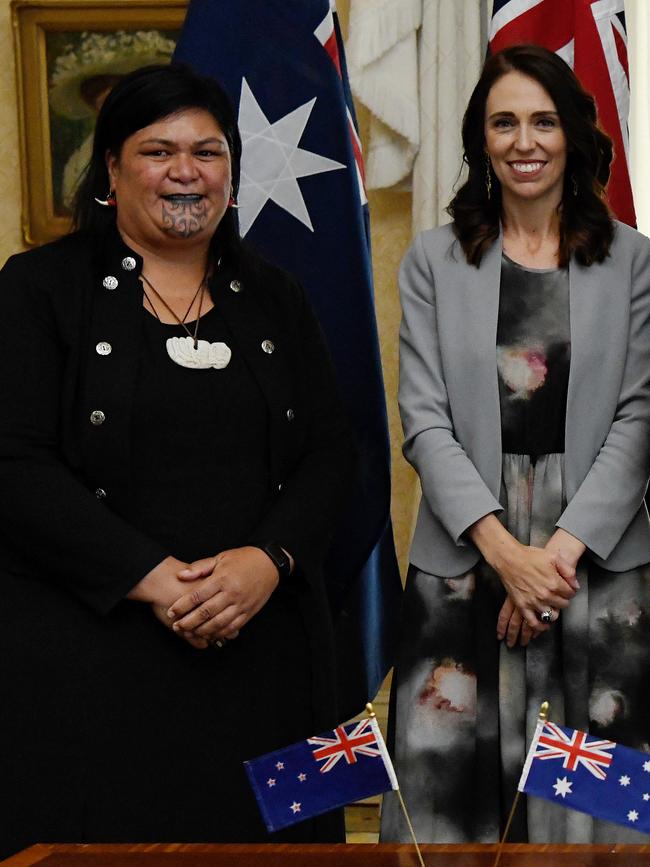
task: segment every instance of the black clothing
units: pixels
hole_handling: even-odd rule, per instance
[[[233,345],[233,370],[187,371],[149,353],[157,350],[146,335],[159,327],[142,309],[141,261],[114,233],[101,242],[79,234],[10,259],[0,275],[0,298],[6,335],[0,347],[0,556],[3,605],[0,611],[0,857],[37,841],[234,841],[268,839],[241,770],[240,761],[335,725],[331,632],[320,565],[351,469],[352,451],[321,335],[299,287],[271,265],[224,264],[209,287],[216,307],[211,319]],[[295,592],[276,591],[261,611],[224,650],[196,651],[160,624],[146,605],[124,599],[129,590],[168,554],[191,557],[217,553],[211,538],[234,547],[273,538],[294,555],[298,571]],[[161,494],[153,470],[160,459],[159,476],[189,484],[179,495],[186,506],[188,493],[207,501],[204,525],[189,533],[186,512],[166,521],[173,493]],[[341,830],[336,816],[294,827],[283,839],[336,839]],[[198,448],[190,454],[183,432],[188,421],[197,426]],[[255,481],[238,458],[250,447],[252,467],[262,469]],[[225,404],[237,398],[226,429],[217,430]],[[201,391],[212,376],[214,398]],[[238,441],[247,423],[261,425]],[[271,355],[260,347],[265,339],[275,344]],[[100,343],[110,343],[110,353],[97,351]],[[196,462],[203,454],[204,479]]]
[[[544,454],[563,453],[570,357],[569,283],[567,269],[532,269],[521,266],[503,255],[502,259],[497,338],[497,357],[503,453],[526,454],[534,458]]]

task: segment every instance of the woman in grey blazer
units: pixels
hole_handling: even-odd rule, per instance
[[[468,179],[449,206],[453,224],[419,235],[405,259],[399,276],[402,300],[400,405],[405,434],[404,452],[419,474],[423,494],[410,555],[401,652],[395,674],[391,731],[398,776],[420,840],[433,842],[496,841],[503,830],[542,700],[548,699],[552,720],[645,750],[650,739],[650,703],[647,697],[650,596],[650,526],[644,500],[650,468],[650,241],[635,231],[612,220],[602,197],[612,158],[611,141],[597,128],[594,102],[561,58],[537,46],[514,46],[489,59],[469,103],[462,128]],[[638,832],[598,821],[546,801],[531,799],[518,810],[509,839],[536,842],[633,841]],[[409,839],[395,802],[387,797],[382,818],[382,840]]]

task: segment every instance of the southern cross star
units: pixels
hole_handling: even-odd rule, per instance
[[[268,120],[244,77],[242,84],[238,121],[242,140],[241,177],[239,196],[239,219],[241,236],[246,235],[267,201],[271,200],[313,231],[312,223],[298,182],[299,178],[344,168],[343,164],[307,150],[301,149],[298,145],[317,98],[311,100],[273,123]]]
[[[650,773],[650,759],[649,761],[645,761],[643,765],[643,770]]]
[[[627,815],[627,817],[630,822],[634,822],[638,820],[639,815],[637,811],[635,810],[630,810]]]
[[[630,785],[630,777],[627,775],[622,775],[619,779],[619,783],[621,786],[626,787]]]
[[[556,782],[553,786],[556,796],[560,796],[563,798],[565,798],[567,794],[572,794],[572,781],[569,781],[566,776],[561,779],[556,777]]]
[[[301,810],[301,804],[298,802],[294,801],[290,808],[294,814],[299,813]]]

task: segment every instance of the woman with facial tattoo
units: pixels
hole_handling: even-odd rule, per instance
[[[0,646],[0,858],[36,842],[269,841],[241,762],[335,725],[331,633],[321,565],[352,468],[353,453],[326,349],[302,289],[287,275],[249,252],[239,239],[236,211],[241,143],[231,106],[220,86],[180,65],[146,67],[123,78],[105,99],[98,118],[91,160],[76,196],[76,232],[59,241],[9,259],[0,276],[0,300],[5,331],[0,350],[1,611]],[[340,815],[331,814],[272,837],[275,841],[341,840]]]

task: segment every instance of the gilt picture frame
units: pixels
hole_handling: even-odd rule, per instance
[[[11,9],[15,49],[21,159],[22,227],[25,244],[36,245],[61,237],[70,230],[74,188],[90,155],[94,121],[102,100],[121,76],[140,66],[169,61],[188,8],[185,0],[34,0],[12,0]]]

